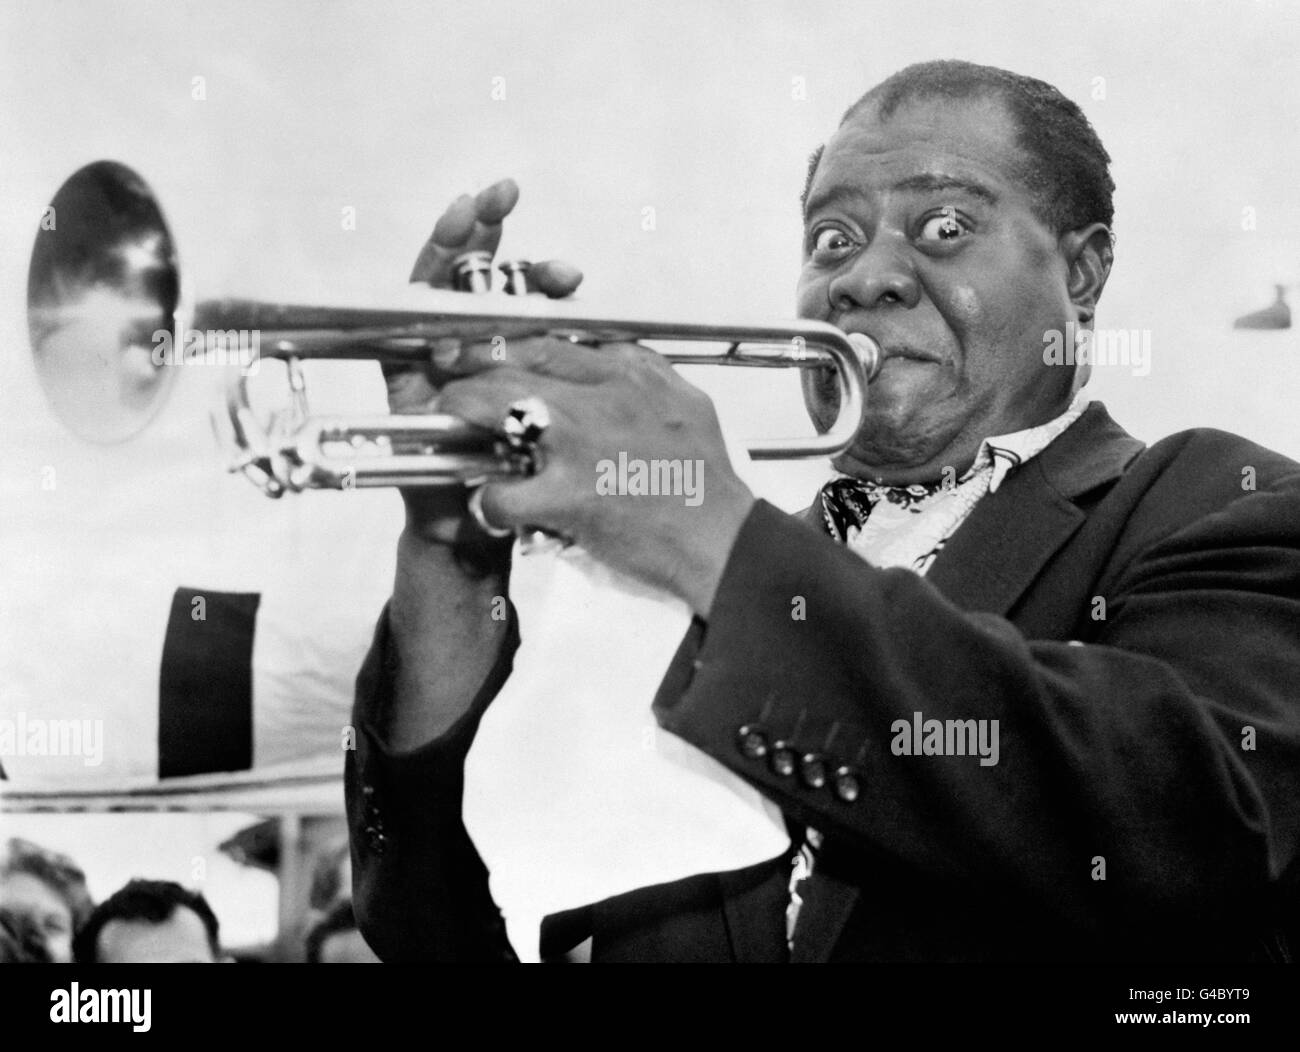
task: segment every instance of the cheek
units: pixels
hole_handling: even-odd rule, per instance
[[[1030,346],[1040,346],[1044,293],[1039,282],[1022,277],[1018,281],[1012,275],[1002,284],[963,282],[955,283],[933,296],[946,324],[961,347],[963,358],[962,369],[970,376],[1007,373],[1011,359],[1019,362]]]
[[[930,287],[927,291],[947,333],[947,338],[955,344],[950,353],[956,356],[955,366],[959,372],[967,372],[972,365],[976,367],[986,345],[1000,342],[1001,334],[991,331],[996,319],[988,309],[994,297],[986,290],[969,283],[956,283],[942,288]]]
[[[950,309],[950,317],[953,328],[959,332],[969,331],[978,326],[983,318],[983,310],[979,293],[973,287],[966,285],[959,285],[952,290]]]

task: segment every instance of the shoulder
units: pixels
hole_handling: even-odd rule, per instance
[[[1181,470],[1207,470],[1217,474],[1217,469],[1252,468],[1257,480],[1279,481],[1300,474],[1300,463],[1282,454],[1236,434],[1212,428],[1196,428],[1173,434],[1151,445],[1144,455],[1161,464],[1175,465]],[[1237,470],[1238,477],[1244,472]]]
[[[1127,482],[1146,488],[1149,498],[1178,504],[1187,515],[1208,514],[1263,494],[1272,494],[1285,499],[1300,499],[1300,462],[1239,435],[1211,428],[1197,428],[1176,433],[1154,443],[1131,463]]]
[[[1239,435],[1211,428],[1196,428],[1158,440],[1133,461],[1113,492],[1119,499],[1112,509],[1123,508],[1125,521],[1120,547],[1149,556],[1202,550],[1217,551],[1221,560],[1226,551],[1265,547],[1279,555],[1285,551],[1300,556],[1300,463]]]

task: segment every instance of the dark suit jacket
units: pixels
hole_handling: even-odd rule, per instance
[[[1237,437],[1210,429],[1180,433],[1145,449],[1094,403],[1078,422],[979,504],[923,578],[905,569],[878,570],[798,518],[758,502],[735,543],[708,622],[694,622],[654,702],[659,723],[742,775],[780,805],[794,829],[813,826],[826,838],[800,920],[794,960],[1258,960],[1261,944],[1290,920],[1300,856],[1300,464]],[[382,619],[357,695],[358,749],[349,756],[347,781],[357,915],[368,942],[387,960],[503,960],[512,956],[480,862],[459,818],[461,767],[479,717],[509,672],[513,641],[467,716],[448,735],[412,754],[389,756],[369,727],[369,714],[385,703],[393,658]],[[783,960],[788,856],[750,869],[643,889],[549,921],[543,939],[558,951],[592,934],[594,960]],[[985,767],[973,756],[894,756],[892,723],[925,719],[1000,721],[999,763]],[[805,620],[791,617],[795,596],[804,597]]]

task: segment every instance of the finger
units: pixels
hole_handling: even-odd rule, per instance
[[[499,368],[481,375],[457,380],[446,385],[438,395],[432,411],[449,414],[494,431],[499,431],[511,404],[526,397],[539,397],[551,407],[561,396],[555,381],[515,369]]]
[[[516,370],[503,368],[477,376],[454,381],[443,390],[437,402],[437,411],[449,414],[497,433],[502,431],[505,418],[512,404],[526,398],[539,398],[552,416],[551,423],[536,442],[543,466],[553,448],[548,440],[555,435],[557,421],[564,417],[563,402],[578,389],[562,381]],[[501,528],[551,525],[552,516],[546,509],[554,504],[554,495],[550,491],[554,482],[553,475],[543,482],[536,477],[504,479],[483,487],[482,511],[489,522]],[[566,499],[561,506],[568,507],[570,502]]]
[[[529,281],[535,289],[551,298],[562,298],[572,294],[582,282],[583,274],[575,265],[559,260],[548,260],[533,264],[529,272]]]
[[[550,517],[539,507],[539,498],[547,492],[548,484],[537,477],[495,481],[482,487],[481,511],[488,522],[499,529],[545,526],[538,520]]]
[[[466,252],[479,250],[495,253],[500,241],[503,220],[516,205],[520,193],[513,179],[503,179],[482,191],[475,197],[463,195],[451,204],[435,225],[433,232],[418,256],[408,280],[444,287],[451,283],[454,259]]]
[[[467,193],[454,200],[438,220],[432,233],[418,255],[409,278],[410,282],[422,282],[434,285],[450,284],[452,260],[465,251],[477,221],[477,212],[474,199]]]
[[[478,220],[475,200],[470,194],[461,194],[446,210],[436,223],[430,240],[438,246],[449,248],[458,248],[466,244]]]
[[[479,250],[494,254],[498,246],[502,231],[501,224],[486,225],[475,220],[468,235],[459,244],[447,245],[436,242],[436,232],[426,244],[418,256],[408,280],[412,283],[424,283],[434,287],[446,288],[453,286],[456,261],[466,253]]]
[[[397,413],[415,413],[423,411],[438,394],[438,389],[425,369],[394,363],[381,363],[387,387],[390,411]]]
[[[588,346],[557,337],[535,336],[509,339],[498,337],[486,342],[465,343],[453,360],[444,356],[437,359],[439,365],[460,376],[472,376],[492,370],[507,367],[577,383],[598,383],[613,377],[619,370],[618,360],[610,349],[619,345]]]
[[[482,190],[475,198],[475,203],[478,221],[486,225],[499,225],[518,203],[519,189],[513,178],[505,178]]]
[[[428,358],[422,361],[409,359],[379,360],[381,371],[389,390],[390,400],[394,394],[413,382],[409,374],[414,373],[422,376],[429,397],[457,375],[443,366],[444,362],[454,363],[461,353],[462,341],[459,337],[433,337],[429,343]]]

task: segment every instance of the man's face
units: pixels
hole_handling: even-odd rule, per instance
[[[47,951],[53,963],[69,963],[72,958],[73,919],[69,907],[61,896],[43,881],[28,873],[13,873],[0,880],[0,904],[15,913],[29,917],[41,934]]]
[[[96,958],[100,963],[215,963],[216,959],[209,944],[206,929],[201,918],[192,910],[178,905],[166,921],[159,923],[142,920],[114,919],[105,924],[98,936]]]
[[[1062,411],[1071,385],[1070,369],[1043,363],[1044,334],[1075,318],[1067,288],[1068,266],[1055,233],[1033,214],[1031,197],[1016,175],[1023,155],[1016,143],[1016,126],[999,99],[907,101],[884,122],[870,109],[843,126],[828,143],[810,187],[805,221],[804,262],[798,285],[798,314],[872,336],[884,350],[883,367],[869,389],[864,423],[853,446],[835,462],[846,473],[902,483],[940,478],[944,467],[965,470],[983,438],[1031,427]],[[805,370],[804,391],[811,415],[824,428],[839,401],[826,374]]]

